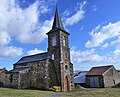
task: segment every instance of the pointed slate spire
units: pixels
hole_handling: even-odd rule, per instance
[[[57,4],[56,6],[56,10],[53,23],[52,30],[57,28],[63,30],[64,30],[64,28],[59,14]]]
[[[53,23],[52,28],[47,34],[46,32],[47,35],[56,31],[57,30],[61,30],[69,35],[69,34],[64,28],[59,14],[57,4],[56,5],[56,9]]]

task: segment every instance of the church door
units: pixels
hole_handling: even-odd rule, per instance
[[[69,90],[68,81],[68,77],[66,75],[65,79],[64,83],[65,81],[65,91],[68,91]]]

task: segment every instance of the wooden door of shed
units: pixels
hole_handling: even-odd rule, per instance
[[[90,87],[97,87],[95,88],[100,87],[100,82],[98,77],[90,77]]]

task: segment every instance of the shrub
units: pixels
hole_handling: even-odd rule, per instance
[[[61,87],[59,86],[51,86],[53,87],[49,88],[49,90],[56,92],[61,92]]]

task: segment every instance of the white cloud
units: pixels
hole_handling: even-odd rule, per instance
[[[41,5],[40,7],[41,13],[45,13],[49,11],[48,7],[45,5]]]
[[[119,48],[120,48],[120,35],[117,39],[111,42],[111,45],[116,47]]]
[[[23,54],[23,49],[21,48],[19,48],[11,46],[7,47],[9,46],[4,46],[0,47],[0,59],[7,58],[7,59],[11,58],[9,59],[17,57]]]
[[[70,26],[77,23],[78,22],[84,18],[85,10],[84,12],[83,8],[86,4],[86,1],[84,1],[84,2],[79,4],[79,8],[76,13],[71,16],[67,18],[66,17],[65,24],[66,26],[70,25]],[[68,15],[68,10],[67,13]]]
[[[97,11],[97,6],[95,5],[93,5],[93,11]]]
[[[71,54],[71,59],[73,63],[78,63],[82,64],[87,63],[88,64],[92,62],[99,62],[103,60],[103,57],[97,54],[96,54],[94,49],[83,51],[73,49],[72,48],[70,52]]]
[[[0,27],[0,32],[5,32],[10,36],[8,36],[10,40],[11,37],[17,39],[19,42],[24,43],[39,43],[43,41],[46,37],[46,35],[45,33],[49,31],[51,27],[52,21],[53,20],[45,20],[44,22],[40,21],[39,20],[40,16],[48,11],[48,6],[46,6],[46,2],[37,0],[32,4],[28,7],[24,9],[23,9],[20,7],[18,2],[15,1],[17,0],[0,0],[0,22],[1,20]],[[47,22],[48,24],[45,23]],[[48,25],[49,23],[49,27]]]
[[[52,21],[53,19],[43,21],[39,21],[40,16],[48,11],[49,11],[48,6],[46,6],[46,2],[37,0],[32,4],[31,4],[26,8],[22,9],[19,5],[20,2],[18,2],[15,0],[0,0],[0,35],[0,59],[6,59],[15,58],[23,54],[23,49],[18,47],[13,46],[9,46],[11,41],[15,42],[14,41],[15,39],[20,42],[23,43],[39,43],[43,41],[46,37],[46,31],[47,33],[50,29],[52,24]],[[53,2],[52,0],[50,1]],[[22,3],[24,3],[23,1]]]
[[[120,49],[116,49],[113,53],[115,57],[116,56],[119,55],[120,57]]]
[[[45,52],[45,51],[37,49],[36,47],[34,50],[31,50],[27,51],[28,56],[29,55],[32,55]]]
[[[88,66],[90,68],[93,66],[98,66],[102,65],[100,66],[107,65],[114,65],[115,67],[119,67],[120,63],[120,50],[119,48],[111,51],[103,55],[100,55],[102,54],[94,49],[86,50],[85,51],[77,50],[74,48],[72,48],[70,52],[71,54],[71,58],[72,62],[75,66],[78,65],[78,66],[77,70],[79,68],[81,70],[85,69],[88,70]],[[82,68],[84,69],[81,69]]]
[[[108,25],[100,27],[102,26],[99,26],[98,28],[98,26],[90,32],[90,35],[93,37],[88,41],[87,42],[85,45],[87,48],[96,47],[101,45],[105,40],[120,36],[120,21],[119,21],[115,23],[109,23]]]
[[[69,10],[65,10],[63,13],[64,16],[69,16],[70,15],[70,11]]]
[[[7,45],[11,40],[11,39],[7,32],[2,32],[4,31],[0,32],[0,46]]]
[[[120,60],[120,50],[119,49],[115,49],[115,50],[108,53],[104,58],[103,62],[107,64],[112,64],[116,66],[119,65],[120,61],[119,58]]]
[[[102,48],[100,49],[104,49],[108,47],[109,45],[110,44],[106,43],[100,47]]]
[[[40,26],[39,30],[33,33],[23,33],[18,36],[19,41],[22,43],[40,43],[41,42],[47,37],[46,34],[51,28],[53,20],[52,19],[50,20],[45,20],[42,26]]]

